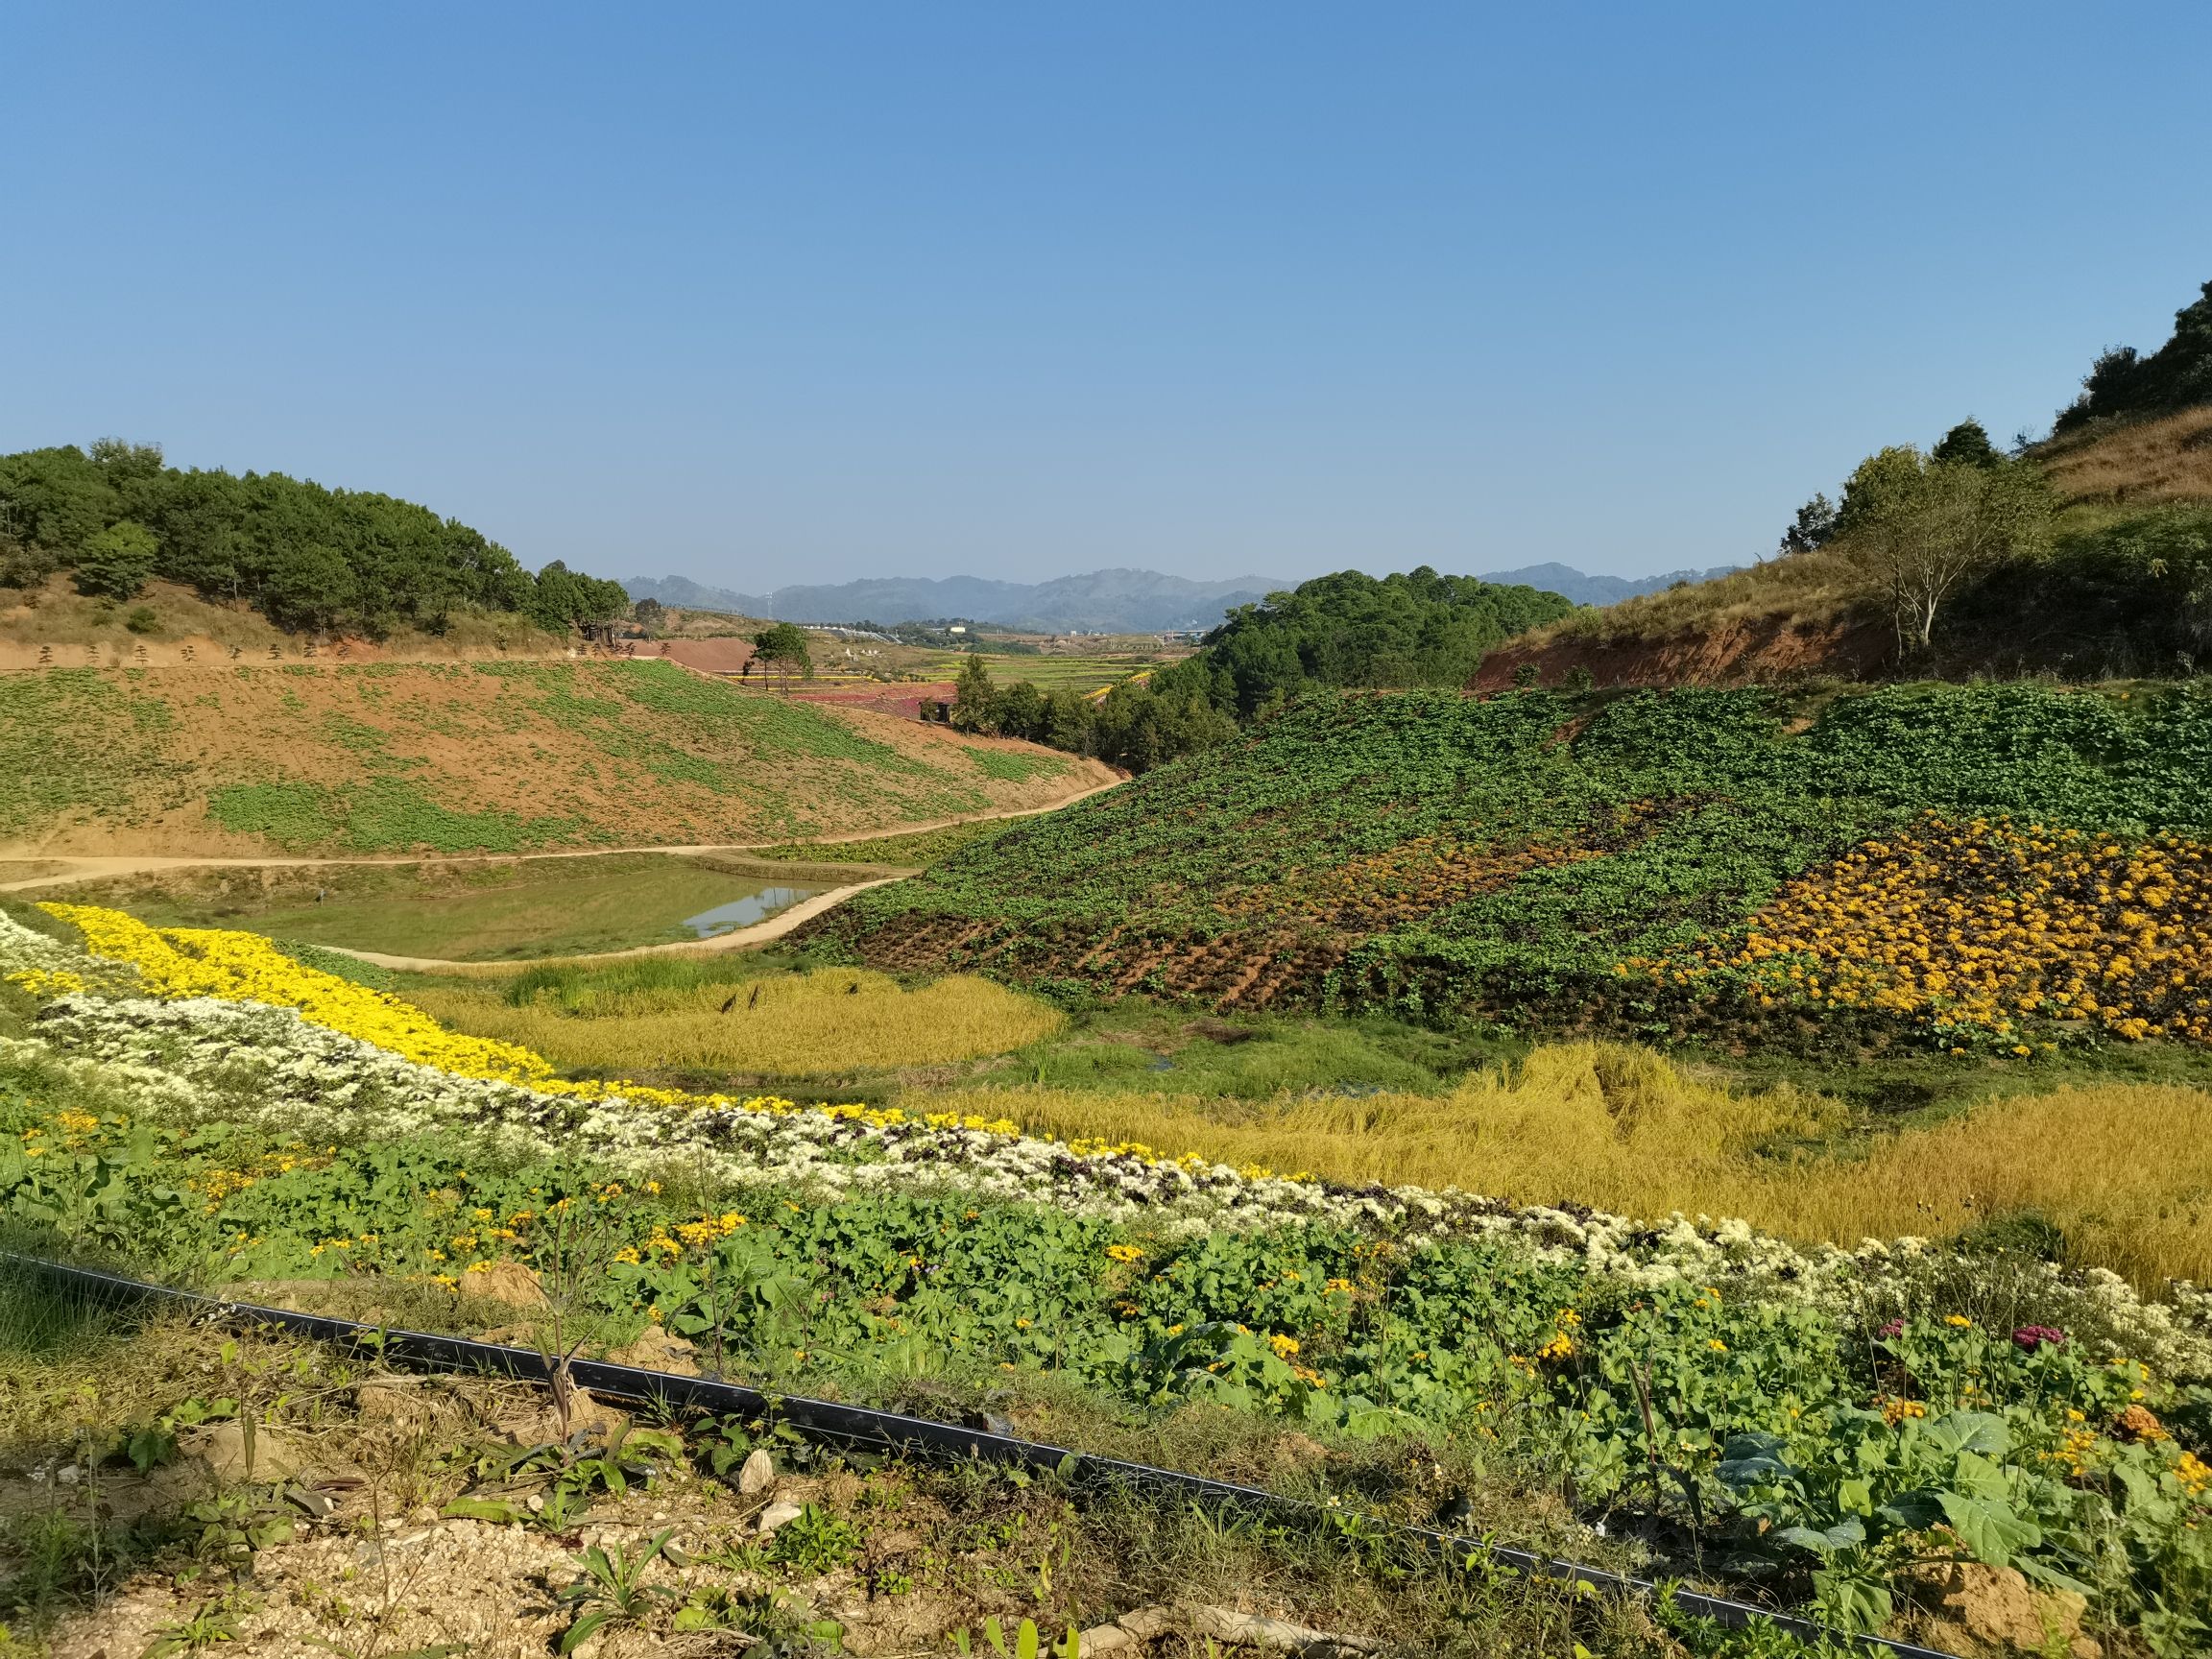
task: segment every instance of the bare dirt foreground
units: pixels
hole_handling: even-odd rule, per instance
[[[952,1468],[812,1447],[770,1422],[637,1414],[579,1393],[562,1409],[541,1387],[471,1376],[415,1377],[276,1335],[166,1319],[54,1359],[0,1361],[0,1377],[41,1411],[0,1420],[0,1510],[12,1520],[10,1567],[31,1538],[46,1540],[37,1569],[16,1574],[12,1651],[68,1659],[142,1659],[235,1650],[268,1659],[526,1659],[573,1651],[588,1659],[989,1652],[983,1621],[1034,1622],[1052,1639],[1078,1627],[1083,1654],[1171,1655],[1267,1651],[1353,1659],[1405,1646],[1346,1630],[1408,1635],[1419,1616],[1381,1584],[1302,1550],[1229,1532],[1196,1515],[1105,1497],[1080,1503],[1057,1482],[975,1462]],[[1218,1442],[1223,1472],[1246,1479],[1281,1479],[1330,1455],[1302,1434]],[[699,1355],[653,1327],[615,1359],[696,1373]],[[1017,1431],[1059,1438],[1080,1431],[1055,1405],[1006,1405]],[[237,1289],[294,1306],[282,1285]],[[518,1269],[505,1293],[537,1288]]]

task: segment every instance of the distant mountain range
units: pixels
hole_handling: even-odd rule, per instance
[[[1683,583],[1698,583],[1726,575],[1743,566],[1730,565],[1702,569],[1684,569],[1640,578],[1590,575],[1561,564],[1548,563],[1514,569],[1482,573],[1481,579],[1493,583],[1526,585],[1559,594],[1576,604],[1605,606],[1640,594],[1660,590]]]
[[[1210,628],[1238,604],[1253,603],[1295,584],[1256,576],[1203,583],[1147,570],[1115,568],[1027,584],[972,577],[867,579],[836,585],[787,587],[763,594],[747,594],[675,576],[627,579],[623,585],[634,600],[656,599],[665,605],[805,623],[902,622],[956,618],[1039,632],[1142,632]],[[1738,566],[1675,571],[1639,579],[1586,574],[1560,564],[1544,564],[1512,570],[1483,573],[1482,580],[1545,589],[1579,604],[1605,605],[1633,595],[1724,574]]]
[[[655,598],[666,605],[734,612],[746,615],[805,623],[901,622],[955,618],[1042,632],[1142,632],[1212,627],[1231,607],[1256,601],[1291,584],[1258,576],[1201,583],[1147,570],[1106,569],[1030,585],[973,577],[868,579],[831,586],[790,586],[760,595],[704,586],[679,576],[630,579],[623,584],[633,599]]]

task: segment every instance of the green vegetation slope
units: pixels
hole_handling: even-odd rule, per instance
[[[1044,690],[1024,681],[996,687],[979,657],[971,657],[962,675],[950,719],[960,729],[1022,737],[1098,757],[1135,772],[1233,739],[1238,723],[1279,710],[1296,696],[1341,689],[1458,686],[1477,672],[1486,653],[1516,635],[1570,614],[1575,608],[1557,594],[1469,577],[1445,576],[1425,566],[1379,579],[1355,570],[1327,575],[1234,610],[1194,656],[1116,688],[1100,701]]]
[[[1661,1037],[1781,1019],[1819,1040],[2014,1044],[2016,1019],[2063,1022],[2069,988],[2118,964],[2143,981],[2137,1002],[2101,978],[2080,1004],[2203,1020],[2204,964],[2189,956],[2204,873],[2135,876],[2128,850],[2153,831],[2201,830],[2212,817],[2212,690],[2201,683],[2106,695],[2037,685],[1902,685],[1814,703],[1758,690],[1685,690],[1586,700],[1533,690],[1481,701],[1429,692],[1311,700],[1224,748],[1186,758],[1084,805],[1011,830],[812,925],[811,933],[883,967],[985,969],[1021,982],[1098,995],[1146,991],[1226,1008],[1284,1004],[1486,1018],[1541,1029],[1599,1025]],[[1908,831],[1950,849],[1908,864],[1876,911],[1842,920],[1800,954],[1747,970],[1729,959],[1756,931],[1753,917],[1857,845]],[[2035,930],[2018,951],[2035,970],[1986,1011],[1984,977],[2020,966],[1971,961],[1974,928]],[[1854,926],[1872,931],[1858,965],[1834,958]],[[2075,1033],[2139,1038],[2115,1016]],[[1867,991],[1823,1007],[1819,980]],[[2048,827],[2040,854],[2014,845],[2030,824]],[[2090,853],[2121,861],[2104,873],[2075,871]],[[1793,965],[1815,985],[1769,982]],[[2147,922],[2135,882],[2164,909]],[[1930,834],[1925,814],[1958,827]]]
[[[833,709],[702,679],[661,662],[235,666],[114,670],[59,669],[0,675],[0,846],[95,853],[505,851],[566,847],[689,844],[838,834],[1054,801],[1086,781],[1083,762],[1026,745],[969,737],[876,713]]]

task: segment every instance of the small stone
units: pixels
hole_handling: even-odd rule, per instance
[[[740,1468],[737,1485],[738,1492],[744,1496],[754,1496],[769,1490],[773,1486],[776,1477],[773,1461],[766,1449],[756,1449],[746,1458]]]
[[[761,1514],[756,1526],[756,1536],[766,1537],[804,1513],[803,1506],[786,1502],[770,1504]]]
[[[80,1480],[80,1470],[76,1465],[72,1464],[60,1468],[56,1478],[59,1483],[63,1486],[74,1486]]]

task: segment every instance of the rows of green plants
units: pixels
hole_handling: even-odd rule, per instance
[[[140,693],[129,673],[120,679],[89,668],[60,668],[0,675],[0,836],[19,836],[78,813],[102,814],[125,808],[174,781],[183,769],[167,756],[164,739],[175,724],[173,712],[165,701]]]
[[[1223,748],[1186,758],[1072,810],[1019,826],[903,884],[863,895],[815,930],[865,957],[919,934],[960,939],[957,956],[1022,979],[1110,981],[1142,944],[1241,939],[1271,954],[1310,936],[1340,952],[1320,998],[1420,1013],[1514,1010],[1601,995],[1623,957],[1661,958],[1736,930],[1789,879],[1859,840],[1926,811],[1989,813],[2124,834],[2201,828],[2212,815],[2212,695],[2197,684],[2105,694],[2019,684],[1904,685],[1814,701],[1767,690],[1683,689],[1601,698],[1531,690],[1479,701],[1443,692],[1310,700]],[[1309,902],[1331,875],[1426,839],[1444,851],[1552,850],[1530,869],[1358,929],[1334,926]],[[1110,934],[1116,949],[1086,962]]]
[[[341,753],[341,781],[284,776],[209,780],[177,753],[178,710],[132,683],[136,670],[53,669],[0,676],[0,836],[35,833],[80,815],[133,822],[206,791],[206,813],[215,824],[287,851],[517,852],[608,841],[586,811],[565,810],[564,781],[626,788],[674,787],[685,807],[710,800],[741,803],[757,830],[798,833],[842,818],[841,805],[866,809],[870,823],[892,815],[929,820],[988,809],[990,782],[1023,782],[1066,765],[1058,757],[973,752],[933,763],[857,731],[835,715],[808,703],[739,692],[663,663],[493,662],[465,665],[294,665],[231,669],[248,686],[271,671],[359,699],[359,709],[314,712],[308,695],[285,692],[276,703],[284,748]],[[570,757],[512,805],[475,810],[453,803],[423,745],[476,741],[490,730],[517,737],[556,732]],[[495,680],[499,692],[488,709],[445,693],[454,681]],[[222,716],[221,687],[199,699]]]
[[[2103,1619],[2134,1624],[2160,1652],[2196,1652],[2212,1633],[2212,1388],[2156,1376],[2092,1328],[2059,1329],[2056,1310],[2008,1307],[1956,1263],[1843,1319],[1787,1297],[1727,1296],[1689,1280],[1635,1285],[1499,1241],[1420,1241],[1328,1227],[1189,1235],[926,1190],[824,1200],[775,1187],[696,1193],[622,1186],[578,1161],[498,1163],[481,1145],[432,1136],[398,1144],[301,1145],[213,1121],[188,1131],[82,1110],[59,1077],[20,1063],[0,1079],[0,1212],[39,1248],[93,1255],[179,1278],[267,1281],[348,1277],[464,1291],[494,1261],[528,1262],[576,1319],[610,1342],[658,1323],[723,1370],[785,1388],[865,1397],[890,1381],[1051,1372],[1137,1419],[1202,1402],[1354,1439],[1396,1436],[1541,1456],[1566,1500],[1588,1519],[1628,1518],[1673,1554],[1692,1552],[1861,1628],[1887,1620],[1900,1575],[1917,1563],[1970,1558],[2087,1596]]]

